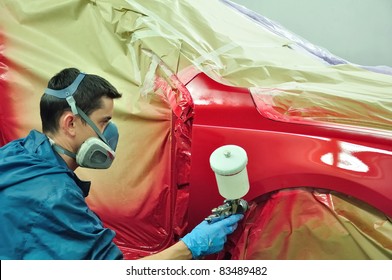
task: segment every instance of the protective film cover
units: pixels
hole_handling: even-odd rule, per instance
[[[391,114],[391,100],[378,100],[378,96],[387,96],[392,84],[392,76],[347,63],[332,65],[309,51],[293,39],[278,33],[262,25],[259,20],[234,7],[229,1],[119,0],[42,0],[36,1],[0,0],[0,145],[25,135],[32,129],[41,130],[39,115],[39,100],[50,77],[65,67],[76,67],[85,72],[100,75],[108,79],[124,96],[115,102],[114,122],[119,126],[120,136],[116,160],[110,169],[105,171],[78,169],[77,173],[83,179],[92,180],[92,187],[87,202],[107,226],[118,232],[115,240],[128,259],[138,258],[161,250],[172,244],[184,233],[187,223],[187,206],[189,183],[191,132],[193,109],[192,100],[186,88],[176,75],[190,66],[195,67],[221,83],[250,88],[256,100],[265,101],[263,88],[276,88],[279,94],[268,104],[281,115],[287,106],[283,92],[296,97],[298,89],[329,97],[326,102],[333,105],[334,110],[347,110],[347,103],[337,96],[343,91],[355,99],[355,92],[362,90],[354,84],[368,74],[372,76],[364,87],[371,93],[368,110],[358,110],[358,117],[378,121],[385,129],[391,121],[378,116]],[[278,246],[281,235],[274,235],[267,227],[263,236],[257,229],[252,236],[241,235],[243,247],[248,249],[250,241],[256,247],[265,241],[277,245],[269,247],[273,257],[300,258],[305,255],[292,251],[300,245],[290,234],[286,236],[290,248]],[[320,213],[303,215],[291,215],[295,231],[303,231],[298,222],[319,217]],[[284,204],[284,197],[275,196],[269,207],[279,217],[285,215],[273,202],[278,201]],[[258,222],[258,228],[263,228],[265,220],[256,219],[262,212],[261,206],[255,206],[253,221]],[[238,253],[237,258],[263,258],[259,253],[246,254]],[[353,202],[347,220],[359,219]],[[333,96],[329,86],[322,85],[332,79],[334,87]],[[284,105],[282,110],[276,107],[278,102]],[[371,223],[365,215],[359,217]],[[373,246],[379,246],[382,242],[374,242]],[[366,115],[375,112],[377,117]],[[280,253],[289,249],[290,254]],[[309,86],[319,84],[316,89]],[[330,213],[330,208],[323,211]]]
[[[302,260],[345,260],[392,259],[392,242],[391,238],[392,222],[385,214],[363,202],[343,194],[329,191],[309,188],[298,188],[287,190],[283,190],[261,196],[256,201],[252,201],[245,219],[240,225],[240,230],[230,236],[225,250],[217,255],[218,259],[229,259]]]

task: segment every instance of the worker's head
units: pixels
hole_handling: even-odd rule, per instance
[[[98,163],[101,157],[114,156],[114,152],[110,155],[110,145],[114,150],[117,143],[118,134],[114,124],[110,122],[113,112],[113,100],[122,96],[107,80],[99,76],[90,74],[85,74],[74,68],[69,68],[63,70],[50,79],[47,89],[41,99],[40,106],[40,110],[43,132],[56,142],[55,148],[60,152],[75,159],[79,166],[98,168],[107,168],[111,163],[110,159],[105,162]],[[117,137],[113,137],[115,143],[111,146],[110,141],[113,135]],[[97,161],[96,165],[91,161]],[[102,153],[98,152],[102,148]]]
[[[80,83],[76,91],[73,95],[74,98],[78,107],[89,117],[97,109],[102,108],[104,99],[101,97],[106,97],[110,99],[120,98],[121,95],[114,86],[113,86],[105,79],[99,76],[90,74],[86,74],[84,78]],[[40,104],[40,112],[42,124],[42,129],[44,133],[51,133],[55,134],[59,128],[59,120],[64,112],[71,112],[70,106],[65,98],[58,98],[48,94],[44,94],[41,99]],[[80,73],[79,69],[73,68],[68,68],[63,70],[50,79],[47,86],[49,89],[60,90],[65,88],[72,84]],[[82,118],[81,122],[85,122]]]

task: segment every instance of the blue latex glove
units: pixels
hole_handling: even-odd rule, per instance
[[[216,253],[222,250],[227,239],[227,235],[232,234],[237,227],[239,220],[243,219],[243,214],[235,214],[226,218],[210,224],[206,221],[202,222],[194,228],[191,232],[184,236],[181,240],[184,242],[191,252],[194,259],[196,259],[202,256],[211,254]]]

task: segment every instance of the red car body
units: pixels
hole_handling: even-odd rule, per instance
[[[267,193],[278,190],[301,187],[308,187],[336,191],[359,199],[382,211],[388,216],[392,216],[392,138],[383,134],[369,133],[359,128],[357,130],[341,125],[337,125],[281,122],[269,119],[257,109],[249,89],[226,86],[211,79],[203,73],[196,73],[185,82],[195,104],[195,114],[192,130],[192,142],[190,182],[189,224],[191,228],[210,213],[206,210],[222,204],[223,198],[219,195],[214,174],[209,164],[209,157],[214,150],[223,145],[232,144],[243,147],[248,155],[248,172],[251,189],[245,197],[248,202]],[[327,156],[330,161],[322,160]]]

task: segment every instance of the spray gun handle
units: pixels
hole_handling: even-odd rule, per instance
[[[217,221],[225,218],[233,214],[241,214],[245,213],[248,209],[248,203],[243,199],[236,199],[232,200],[225,200],[224,203],[216,208],[212,209],[212,214],[206,218],[204,219],[209,223],[213,223]]]

